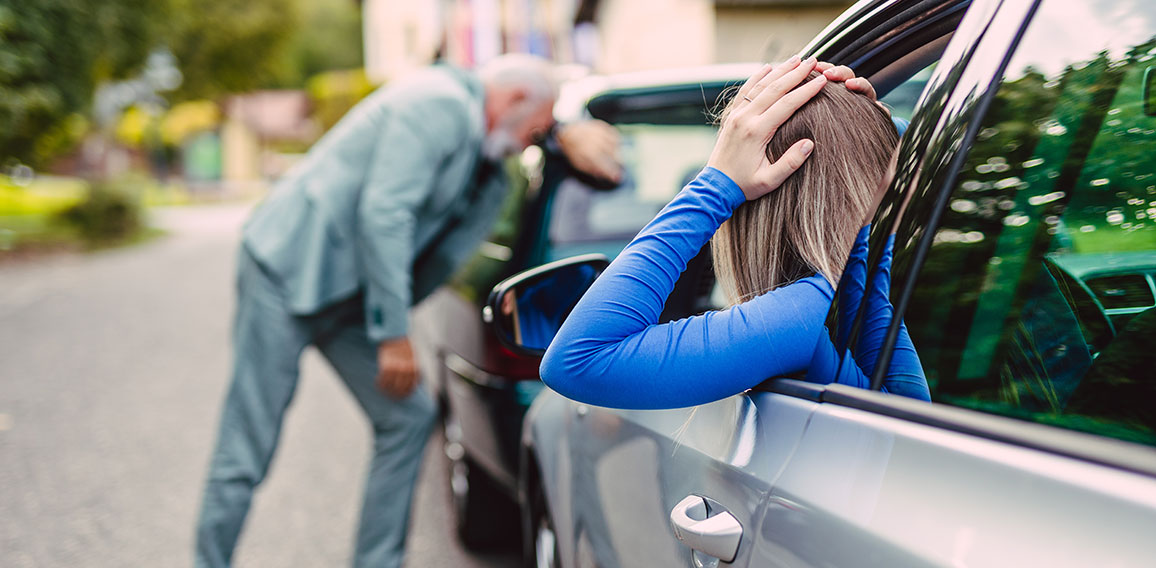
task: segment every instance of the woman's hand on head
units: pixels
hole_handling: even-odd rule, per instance
[[[887,112],[888,116],[891,116],[890,110],[887,106],[877,100],[877,95],[875,89],[868,79],[860,77],[856,77],[854,71],[846,66],[836,66],[830,63],[824,62],[819,62],[815,67],[830,81],[843,83],[848,90],[866,96]]]
[[[822,75],[801,85],[817,64],[813,58],[800,62],[796,56],[776,67],[765,65],[741,87],[721,125],[718,139],[707,165],[724,173],[740,187],[748,200],[754,200],[776,189],[803,164],[813,149],[815,143],[808,139],[798,140],[774,163],[766,155],[767,145],[782,124],[823,88],[827,81]]]

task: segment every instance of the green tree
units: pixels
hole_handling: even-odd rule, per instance
[[[181,88],[172,96],[175,100],[211,99],[228,93],[243,92],[273,83],[278,75],[291,40],[299,28],[299,17],[296,3],[283,0],[170,0],[172,17],[166,42],[177,59],[184,78]]]
[[[285,88],[299,88],[306,85],[309,78],[328,71],[345,71],[362,67],[362,22],[360,4],[354,0],[292,0],[297,3],[302,21],[309,24],[299,28],[292,38],[281,70],[275,81],[275,86]]]
[[[61,140],[74,131],[78,115],[88,110],[95,86],[99,81],[124,77],[138,70],[157,39],[167,6],[166,2],[149,0],[0,0],[0,161],[13,158],[35,164],[43,163],[62,147]]]
[[[351,0],[53,0],[0,0],[0,164],[12,158],[40,166],[67,149],[84,133],[95,89],[102,82],[127,78],[139,72],[150,51],[166,45],[175,56],[184,78],[179,90],[168,95],[174,102],[210,98],[265,87],[302,87],[310,76],[330,70],[358,68],[361,63],[361,17],[358,3]]]

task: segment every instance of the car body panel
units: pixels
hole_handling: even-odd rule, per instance
[[[562,545],[563,565],[587,565],[585,559],[604,566],[679,566],[690,561],[690,553],[667,528],[671,509],[687,495],[709,496],[737,518],[744,529],[734,564],[743,566],[753,550],[760,504],[790,458],[817,402],[776,394],[741,395],[691,409],[640,411],[609,409],[572,402],[547,389],[536,400],[527,419],[526,443],[534,452]]]
[[[1063,456],[838,405],[824,404],[816,411],[795,454],[767,502],[756,565],[767,566],[1144,566],[1156,557],[1156,479]]]

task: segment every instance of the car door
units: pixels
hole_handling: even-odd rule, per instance
[[[897,179],[875,223],[872,245],[880,246],[893,226],[898,226],[892,301],[905,322],[931,386],[933,405],[841,386],[815,387],[818,405],[794,454],[763,506],[756,558],[764,566],[1026,566],[1148,566],[1156,556],[1156,394],[1153,311],[1140,311],[1120,326],[1104,309],[1107,298],[1088,288],[1074,266],[1099,261],[1105,270],[1156,247],[1156,228],[1151,223],[1156,176],[1151,157],[1156,149],[1156,119],[1143,110],[1156,47],[1156,6],[1124,0],[1048,1],[1001,4],[981,38],[970,46],[953,43],[946,58],[972,50],[957,68],[938,68],[902,146]],[[883,379],[901,320],[893,320],[873,383]]]
[[[591,77],[566,86],[554,111],[565,121],[594,117],[617,127],[621,143],[620,154],[626,175],[613,188],[575,172],[553,144],[529,148],[519,159],[506,162],[514,182],[492,234],[476,254],[449,282],[415,310],[412,331],[421,365],[443,405],[447,454],[452,461],[450,483],[458,531],[464,543],[482,546],[517,533],[514,509],[519,468],[519,443],[524,413],[544,387],[537,377],[539,358],[510,352],[483,322],[482,306],[494,285],[513,273],[563,257],[592,253],[614,257],[705,161],[716,137],[709,113],[722,91],[753,70],[753,65],[731,65],[637,77]],[[674,296],[686,296],[693,308],[698,276],[681,281]],[[689,305],[675,298],[671,305]]]
[[[564,430],[551,438],[563,443],[564,465],[544,475],[561,477],[546,484],[555,490],[548,498],[558,515],[555,528],[565,535],[559,543],[564,566],[713,566],[725,561],[737,566],[758,565],[763,510],[775,482],[798,447],[812,416],[820,407],[820,399],[811,385],[792,383],[777,385],[778,392],[751,392],[690,409],[651,411],[612,410],[565,401],[550,392],[535,406],[541,415],[564,416]],[[828,42],[811,47],[822,58],[837,63],[852,63],[877,73],[888,72],[879,83],[881,92],[896,92],[897,114],[910,113],[931,69],[962,16],[966,2],[869,2],[862,5],[858,18],[845,19]],[[671,522],[691,524],[706,517],[730,516],[723,528],[738,534],[730,543],[704,546],[675,537]],[[925,16],[921,25],[908,25],[914,18],[903,19],[900,31],[893,27],[897,17],[919,8]],[[849,30],[856,29],[874,42],[848,43]]]

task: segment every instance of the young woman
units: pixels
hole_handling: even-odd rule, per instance
[[[777,67],[766,66],[740,88],[722,121],[718,140],[707,165],[622,252],[579,302],[546,352],[540,376],[552,388],[569,398],[597,405],[624,408],[671,408],[697,405],[731,396],[774,376],[808,373],[808,378],[866,387],[892,311],[887,299],[891,243],[871,290],[864,289],[867,225],[881,188],[889,181],[891,157],[898,139],[894,124],[871,97],[851,92],[815,71],[816,62],[793,59]],[[733,305],[727,309],[663,324],[656,321],[682,270],[712,236],[717,277]],[[842,307],[851,312],[841,319],[852,321],[862,296],[869,295],[856,359],[837,353],[823,325],[845,264],[852,282]],[[925,400],[930,399],[921,367],[904,330],[888,371],[885,390]]]

